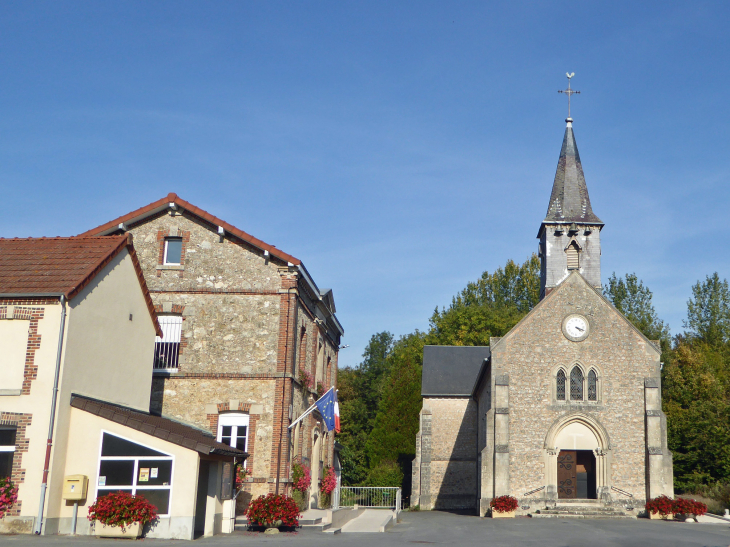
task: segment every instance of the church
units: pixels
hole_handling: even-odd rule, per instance
[[[490,500],[508,494],[520,500],[517,515],[548,516],[574,515],[633,517],[642,511],[646,500],[663,494],[673,496],[672,456],[667,446],[666,418],[661,407],[660,342],[649,340],[601,294],[601,233],[605,223],[593,212],[572,126],[573,119],[568,119],[547,212],[538,232],[541,273],[540,302],[502,338],[491,338],[489,347],[425,346],[422,377],[423,404],[413,466],[411,505],[426,509],[469,509],[484,517],[490,510]]]

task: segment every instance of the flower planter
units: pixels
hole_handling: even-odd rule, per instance
[[[143,526],[139,523],[134,523],[126,526],[123,531],[121,526],[108,526],[100,522],[96,521],[95,526],[95,536],[100,537],[127,538],[134,539],[141,538]]]
[[[673,520],[675,516],[671,513],[664,515],[660,513],[653,513],[649,512],[649,518],[652,520]]]
[[[492,518],[514,518],[515,516],[516,510],[505,512],[501,512],[501,513],[494,510],[492,510]]]

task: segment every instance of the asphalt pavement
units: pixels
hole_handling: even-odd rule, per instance
[[[275,535],[265,535],[258,533],[240,532],[195,540],[191,545],[201,547],[263,545],[274,547],[281,545],[303,547],[340,546],[355,547],[452,545],[490,547],[584,547],[643,547],[647,546],[674,547],[730,547],[730,524],[711,524],[670,522],[644,519],[630,520],[538,519],[523,518],[507,519],[493,519],[453,514],[445,512],[430,511],[426,512],[402,513],[400,522],[387,532],[362,534],[282,533]],[[112,540],[87,537],[52,536],[44,537],[18,535],[14,536],[0,536],[0,545],[11,547],[61,547],[72,546],[91,547],[117,545],[130,540]],[[148,539],[143,542],[151,547],[184,546],[186,542]]]

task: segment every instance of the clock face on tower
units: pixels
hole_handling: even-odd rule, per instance
[[[571,314],[566,317],[563,322],[562,327],[563,332],[566,337],[571,340],[577,342],[584,340],[588,335],[590,331],[590,326],[587,320],[584,316],[577,314]]]

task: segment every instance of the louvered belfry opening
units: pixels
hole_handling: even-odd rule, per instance
[[[578,270],[580,266],[579,255],[579,250],[577,245],[574,241],[571,242],[566,251],[567,257],[567,266],[568,270]]]
[[[572,370],[570,376],[570,392],[571,400],[583,400],[583,374],[581,369],[576,365]]]

